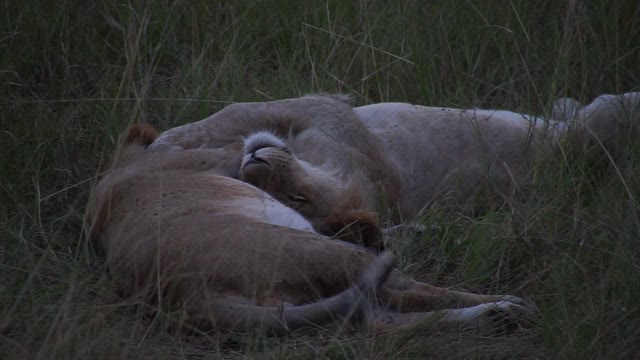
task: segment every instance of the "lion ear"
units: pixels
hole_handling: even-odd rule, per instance
[[[153,143],[159,134],[159,130],[153,126],[148,124],[137,124],[131,126],[125,131],[124,140],[124,145],[137,144],[142,145],[145,147],[147,147]]]
[[[322,228],[327,230],[329,234],[340,240],[357,244],[369,248],[374,248],[379,251],[383,251],[385,247],[381,237],[381,232],[379,226],[377,213],[359,209],[349,209],[335,212],[328,217],[324,222]]]

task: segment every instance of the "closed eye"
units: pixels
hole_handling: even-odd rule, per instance
[[[286,196],[287,200],[294,202],[308,202],[308,198],[305,197],[305,196],[298,194],[291,194]]]

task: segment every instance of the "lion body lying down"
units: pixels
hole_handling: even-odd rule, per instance
[[[321,234],[334,235],[347,225],[355,222],[364,226],[358,231],[340,236],[345,240],[359,243],[361,233],[368,239],[376,239],[377,218],[374,212],[381,201],[392,205],[397,203],[400,186],[397,170],[384,153],[377,139],[364,125],[343,97],[332,96],[309,96],[300,98],[262,103],[240,103],[231,105],[203,120],[164,131],[149,149],[216,149],[221,166],[221,175],[242,179],[259,187],[271,194],[279,201],[301,213]],[[260,153],[269,152],[270,164],[254,162],[248,167],[244,166],[252,153]],[[348,238],[351,233],[357,238]]]
[[[91,236],[105,248],[107,267],[124,295],[149,301],[153,299],[164,306],[183,306],[188,323],[200,327],[244,331],[262,329],[268,333],[279,334],[305,327],[330,324],[339,319],[353,323],[367,313],[367,299],[377,290],[380,303],[394,310],[377,309],[369,325],[371,329],[385,329],[408,325],[422,319],[438,318],[440,322],[474,322],[488,319],[496,311],[517,311],[522,300],[511,296],[477,295],[446,290],[415,281],[395,271],[391,271],[391,257],[388,253],[377,258],[363,248],[339,241],[332,241],[312,231],[309,223],[293,210],[284,206],[256,187],[219,174],[225,172],[226,158],[216,149],[145,149],[147,136],[141,136],[140,128],[134,127],[124,147],[117,156],[113,166],[96,187],[92,209],[95,220]],[[467,307],[434,315],[430,310]]]
[[[543,144],[556,144],[567,128],[567,123],[547,124],[542,120],[507,111],[469,110],[418,106],[404,103],[384,103],[359,107],[354,110],[371,132],[377,137],[385,152],[397,166],[402,183],[400,206],[404,218],[411,219],[433,202],[446,201],[456,204],[466,204],[477,190],[485,186],[504,190],[521,179]]]
[[[573,100],[562,100],[554,109],[554,115],[569,121],[551,121],[507,111],[435,108],[401,103],[384,103],[352,108],[340,98],[328,96],[313,96],[263,103],[241,103],[232,105],[204,120],[168,130],[151,147],[198,148],[220,149],[228,159],[226,175],[242,179],[263,189],[285,204],[299,211],[321,233],[331,235],[341,232],[345,225],[355,227],[354,236],[349,231],[341,239],[376,246],[375,219],[370,213],[384,209],[383,217],[392,221],[414,218],[421,210],[435,202],[450,201],[456,204],[468,203],[478,189],[487,187],[498,192],[507,192],[529,174],[532,162],[544,151],[558,148],[564,141],[579,153],[586,147],[603,147],[609,151],[616,147],[618,138],[629,134],[640,122],[640,93],[629,93],[618,96],[604,95],[582,108]]]
[[[355,108],[356,113],[382,146],[384,152],[397,167],[402,182],[400,205],[403,216],[410,219],[434,202],[446,200],[458,204],[466,204],[483,184],[501,192],[517,185],[530,174],[532,162],[543,152],[557,149],[564,141],[577,153],[595,145],[611,151],[640,124],[640,93],[628,93],[619,96],[609,95],[600,96],[587,106],[578,109],[577,102],[559,101],[553,113],[569,120],[565,121],[549,120],[502,110],[458,109],[419,106],[403,103],[385,103],[369,105]]]

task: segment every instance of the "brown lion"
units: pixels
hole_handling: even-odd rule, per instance
[[[337,237],[342,240],[373,246],[378,245],[378,220],[377,209],[389,208],[394,210],[399,201],[401,182],[399,171],[384,152],[379,141],[364,125],[354,112],[346,97],[315,95],[299,98],[261,103],[239,103],[231,105],[203,120],[165,131],[149,148],[158,149],[216,149],[222,175],[240,179],[262,188],[284,204],[302,214],[319,233]]]
[[[416,281],[391,268],[392,258],[387,252],[377,257],[361,247],[317,234],[303,217],[254,186],[223,175],[228,171],[227,149],[206,149],[146,148],[155,137],[153,128],[134,126],[124,135],[125,145],[116,153],[114,164],[96,186],[91,207],[94,220],[91,237],[105,249],[107,267],[124,296],[155,302],[163,308],[181,307],[188,323],[203,329],[246,331],[261,329],[270,334],[281,334],[307,327],[330,325],[336,322],[352,325],[364,324],[371,331],[398,328],[430,319],[442,323],[483,324],[497,312],[509,313],[523,310],[521,299],[511,296],[481,295],[452,291]]]

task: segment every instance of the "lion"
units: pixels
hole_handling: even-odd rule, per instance
[[[378,211],[385,208],[392,209],[384,216],[393,217],[399,213],[393,208],[398,202],[401,181],[399,171],[384,152],[376,137],[368,130],[354,112],[348,98],[342,96],[313,95],[299,98],[259,103],[239,103],[231,105],[203,120],[167,130],[151,145],[150,149],[219,149],[222,175],[243,180],[266,190],[280,202],[297,211],[310,221],[317,232],[370,247],[380,246],[379,238]],[[254,156],[252,161],[247,161],[252,155],[270,153],[268,163],[266,157]],[[261,168],[272,166],[271,171],[265,171]]]
[[[400,172],[402,183],[399,205],[405,218],[413,219],[431,204],[447,200],[456,204],[468,204],[473,202],[474,196],[484,185],[503,193],[512,188],[517,188],[521,181],[528,178],[532,165],[544,152],[555,151],[564,144],[574,155],[583,156],[591,149],[608,152],[615,151],[625,137],[632,136],[640,123],[640,92],[617,95],[602,95],[586,106],[580,107],[578,101],[571,99],[561,99],[556,102],[552,114],[562,120],[547,120],[539,117],[501,110],[459,109],[420,106],[403,103],[382,103],[358,107],[354,110],[365,126],[378,138],[378,142]]]
[[[495,314],[511,314],[526,311],[528,303],[514,296],[483,295],[460,292],[432,286],[415,280],[392,268],[393,257],[387,252],[377,256],[362,247],[318,234],[304,217],[255,186],[224,175],[228,169],[226,149],[196,149],[154,148],[148,145],[156,138],[150,127],[134,126],[124,134],[124,145],[117,151],[113,164],[96,186],[90,207],[93,220],[91,238],[104,249],[106,266],[123,296],[154,303],[164,308],[181,309],[186,323],[203,330],[250,332],[260,330],[272,335],[283,335],[302,329],[327,326],[337,323],[339,328],[363,328],[369,331],[385,331],[403,328],[425,321],[434,321],[439,324],[490,324]]]
[[[503,193],[527,178],[533,162],[547,149],[556,149],[566,143],[579,154],[586,148],[603,148],[608,151],[616,147],[618,138],[638,126],[640,92],[620,95],[602,95],[583,108],[574,99],[560,99],[551,114],[561,120],[550,120],[503,110],[457,109],[421,106],[403,103],[383,103],[352,108],[342,97],[315,95],[272,102],[232,104],[207,119],[165,131],[152,146],[161,147],[226,149],[230,158],[227,175],[258,186],[308,219],[318,232],[370,247],[383,248],[379,239],[378,213],[388,225],[403,220],[412,220],[432,204],[446,201],[456,204],[471,204],[478,189],[490,188]]]
[[[353,109],[364,125],[375,138],[375,142],[387,158],[387,173],[401,180],[396,192],[387,198],[403,219],[412,220],[432,204],[446,201],[455,205],[473,204],[476,192],[489,186],[493,191],[503,192],[518,185],[530,173],[532,164],[542,152],[567,144],[569,149],[581,154],[587,149],[595,147],[610,152],[616,148],[622,136],[629,136],[640,122],[640,93],[629,93],[618,96],[604,94],[588,105],[581,108],[573,99],[563,99],[557,102],[552,114],[567,121],[546,120],[538,117],[502,110],[458,109],[421,106],[403,103],[383,103],[357,107]],[[373,198],[381,196],[368,190],[359,193],[345,183],[340,186],[335,183],[346,176],[328,172],[323,173],[310,166],[289,146],[290,138],[286,139],[267,133],[258,133],[245,139],[245,156],[241,165],[241,178],[265,190],[276,197],[291,196],[293,189],[304,189],[306,201],[304,215],[309,217],[333,212],[331,210],[313,211],[313,207],[321,203],[313,201],[318,196],[333,200],[334,194],[357,193],[357,199],[369,196],[369,200],[360,200],[359,204],[374,204]],[[327,157],[349,155],[316,149]],[[315,180],[311,191],[307,185],[310,176]],[[335,209],[340,209],[341,205],[335,201],[331,201]],[[360,168],[356,165],[349,170],[358,172]],[[362,210],[376,211],[370,206]],[[349,211],[356,212],[356,206]]]

